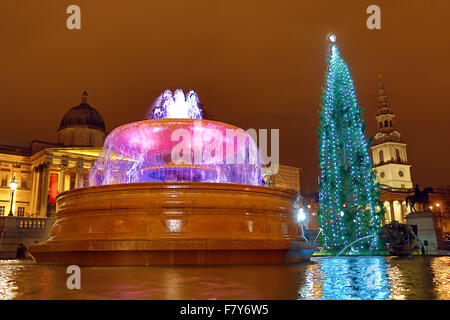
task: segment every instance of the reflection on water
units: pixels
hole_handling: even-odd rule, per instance
[[[387,271],[387,262],[385,257],[338,257],[336,258],[321,258],[319,263],[307,266],[304,284],[300,289],[299,293],[301,298],[332,299],[337,299],[341,300],[354,299],[374,300],[375,299],[388,299],[390,292]]]
[[[207,267],[193,266],[115,267],[81,267],[81,290],[69,290],[66,286],[66,267],[37,265],[31,262],[9,261],[0,261],[0,299],[7,299],[450,299],[450,257],[412,257],[408,258],[388,257],[325,257],[313,258],[312,262],[294,265],[238,266],[215,266]]]
[[[450,300],[450,264],[448,258],[446,261],[446,265],[442,266],[440,260],[434,259],[431,263],[431,268],[434,275],[433,280],[432,287],[435,295],[441,299]]]

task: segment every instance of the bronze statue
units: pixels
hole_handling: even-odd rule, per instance
[[[426,211],[428,207],[429,197],[429,193],[434,193],[433,189],[429,187],[428,187],[421,191],[420,190],[417,184],[416,183],[414,191],[415,189],[415,191],[414,195],[406,197],[406,202],[407,206],[409,202],[411,208],[411,212],[417,212],[416,207],[415,209],[415,204],[418,203],[422,205],[424,211]]]

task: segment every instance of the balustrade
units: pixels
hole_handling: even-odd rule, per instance
[[[47,225],[47,218],[36,218],[21,217],[17,218],[17,225],[19,229],[45,229]]]

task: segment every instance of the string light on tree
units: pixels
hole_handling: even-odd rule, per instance
[[[318,219],[320,226],[323,230],[322,246],[329,252],[338,252],[346,246],[356,240],[366,236],[376,235],[381,229],[382,212],[379,205],[379,189],[372,170],[372,162],[369,156],[368,143],[365,137],[364,121],[362,119],[362,112],[358,103],[349,69],[340,55],[334,34],[330,34],[328,38],[330,42],[328,60],[329,64],[326,80],[327,88],[323,92],[320,115],[320,124],[318,132],[319,142],[319,164],[321,171],[319,183],[319,200],[320,204]],[[361,253],[373,252],[379,248],[378,238],[374,236],[353,246],[352,252]]]

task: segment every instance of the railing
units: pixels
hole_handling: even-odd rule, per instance
[[[384,165],[389,164],[407,164],[407,162],[400,159],[394,159],[393,157],[393,159],[381,161],[375,165],[374,164],[374,168],[378,168],[376,167]]]
[[[47,228],[48,218],[34,218],[18,217],[17,220],[17,227],[20,229],[43,229]]]
[[[16,258],[16,251],[19,244],[22,243],[26,246],[41,243],[48,239],[54,220],[53,218],[34,218],[28,217],[6,216],[0,216],[0,259],[12,258]]]
[[[443,186],[423,185],[419,185],[420,189],[423,189],[427,187],[431,187],[433,189],[433,193],[436,194],[450,194],[450,186]],[[410,193],[414,193],[414,188],[394,188],[384,185],[382,185],[383,189],[388,191],[395,192]]]
[[[382,186],[383,190],[385,190],[390,192],[403,193],[401,194],[410,193],[414,194],[414,188],[393,188],[389,186],[383,185]]]

